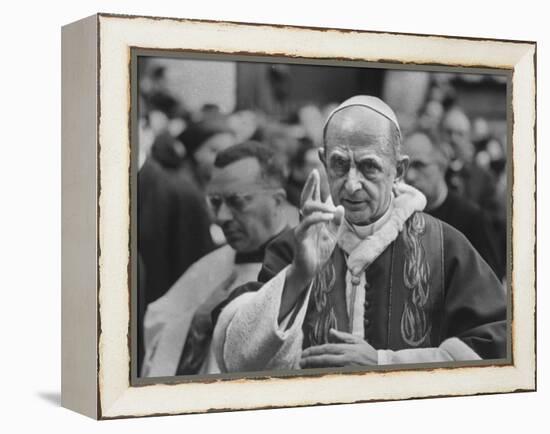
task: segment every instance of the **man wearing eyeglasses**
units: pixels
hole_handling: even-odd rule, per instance
[[[313,171],[304,188],[301,210],[303,218],[300,224],[271,243],[267,250],[258,282],[239,289],[240,295],[221,308],[214,333],[213,346],[220,369],[231,372],[432,362],[465,361],[506,357],[506,303],[500,282],[486,263],[459,232],[442,222],[421,212],[427,203],[424,194],[402,182],[409,161],[400,151],[401,134],[395,114],[382,100],[368,96],[358,96],[345,101],[329,115],[323,130],[324,146],[319,153],[327,171],[331,197],[323,198],[319,183],[319,173]]]
[[[146,353],[142,375],[152,377],[219,372],[215,359],[210,352],[210,344],[213,328],[211,320],[211,311],[228,297],[233,289],[247,282],[256,280],[263,260],[266,245],[287,227],[286,196],[284,188],[284,170],[273,151],[264,145],[251,141],[225,149],[217,155],[211,180],[207,186],[207,200],[216,223],[222,228],[227,244],[202,258],[190,267],[163,297],[148,307],[145,319],[145,339]]]

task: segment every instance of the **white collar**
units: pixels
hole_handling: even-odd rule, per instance
[[[345,223],[348,226],[356,233],[359,238],[364,239],[369,236],[370,236],[381,228],[383,224],[389,220],[391,213],[393,209],[394,195],[392,194],[391,198],[390,203],[385,213],[378,219],[374,222],[370,224],[366,225],[357,225],[350,223],[346,220]]]
[[[426,198],[420,191],[407,184],[400,182],[394,187],[393,192],[395,196],[387,212],[376,222],[370,225],[368,230],[372,232],[365,237],[361,237],[348,222],[344,223],[338,238],[338,245],[349,255],[347,259],[347,266],[352,276],[352,283],[358,284],[361,274],[397,237],[403,228],[404,224],[413,213],[424,209],[426,205]],[[366,227],[362,227],[361,232],[366,233]]]

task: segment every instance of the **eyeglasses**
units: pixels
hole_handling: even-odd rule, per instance
[[[239,213],[245,212],[253,197],[261,193],[266,193],[281,190],[274,188],[267,188],[262,189],[257,189],[244,192],[238,192],[226,194],[207,194],[206,199],[207,203],[216,216],[218,214],[221,208],[224,203],[232,212]]]

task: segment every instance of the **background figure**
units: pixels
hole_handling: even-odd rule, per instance
[[[217,153],[228,148],[236,143],[236,138],[234,132],[229,123],[227,116],[222,114],[216,109],[206,106],[201,120],[189,124],[184,131],[180,134],[178,138],[184,145],[187,152],[187,156],[184,165],[190,180],[195,184],[198,189],[204,191],[205,186],[209,179],[212,171]]]
[[[442,118],[444,114],[444,109],[442,104],[438,101],[433,100],[429,100],[421,110],[417,119],[416,128],[423,131],[427,131],[431,136],[435,138],[439,137],[439,131],[441,123]]]
[[[326,178],[326,174],[318,153],[318,148],[308,138],[304,138],[301,142],[301,146],[299,151],[291,163],[289,177],[286,189],[289,202],[299,208],[301,194],[307,178],[313,169],[317,169],[321,175],[321,186],[326,193],[328,190],[328,184]]]
[[[145,319],[146,361],[142,372],[143,376],[184,375],[219,372],[215,360],[209,353],[210,341],[213,329],[211,311],[229,296],[234,288],[255,279],[260,269],[267,243],[287,228],[283,168],[272,149],[255,142],[248,142],[227,149],[218,154],[212,178],[207,188],[208,198],[216,223],[222,228],[228,244],[203,257],[178,279],[166,295],[148,307]]]
[[[464,234],[501,280],[505,275],[504,256],[497,249],[497,240],[491,224],[485,213],[473,202],[449,190],[445,181],[445,175],[448,165],[448,161],[444,153],[437,144],[432,136],[425,132],[419,131],[412,133],[405,138],[403,145],[403,151],[410,159],[405,179],[410,184],[421,191],[426,197],[427,201],[426,212],[449,224]]]
[[[166,66],[159,64],[157,65],[153,63],[148,65],[142,61],[142,67],[146,67],[147,71],[140,82],[140,90],[143,102],[147,104],[149,111],[158,111],[163,113],[167,116],[171,118],[181,114],[185,113],[185,109],[182,105],[180,100],[175,96],[170,88],[168,79]]]
[[[471,127],[469,119],[461,109],[454,107],[447,112],[442,120],[441,135],[443,142],[449,146],[452,153],[447,176],[447,181],[451,190],[464,197],[468,198],[491,213],[495,208],[495,179],[491,172],[479,166],[475,160],[476,150],[471,140]]]
[[[139,235],[138,246],[145,270],[145,300],[139,301],[148,304],[162,296],[183,272],[194,262],[212,249],[213,245],[209,230],[210,222],[204,198],[182,172],[183,157],[175,149],[181,149],[177,142],[167,134],[158,136],[153,146],[152,154],[147,158],[138,174],[138,202],[137,206]]]

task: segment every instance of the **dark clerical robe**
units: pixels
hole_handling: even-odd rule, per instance
[[[167,169],[150,156],[145,162],[138,175],[138,192],[137,215],[139,239],[138,250],[141,256],[145,277],[144,282],[145,288],[139,291],[144,295],[139,304],[145,306],[161,297],[192,264],[215,248],[210,233],[210,220],[204,198],[179,169]]]
[[[269,369],[298,369],[302,349],[328,342],[330,327],[361,336],[378,351],[378,364],[410,363],[505,358],[507,353],[506,293],[494,273],[462,234],[450,226],[424,213],[416,212],[407,220],[398,234],[365,270],[359,286],[350,291],[349,274],[346,267],[347,255],[338,245],[327,264],[312,282],[294,309],[280,324],[277,320],[287,267],[294,255],[293,231],[288,231],[270,244],[257,282],[250,283],[233,292],[232,302],[220,307],[213,343],[217,359],[222,371],[257,371]]]
[[[464,234],[474,247],[491,267],[498,277],[501,279],[505,276],[505,251],[497,251],[497,236],[487,214],[473,202],[450,191],[441,205],[434,209],[427,212],[431,215],[447,223]]]

